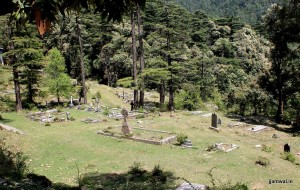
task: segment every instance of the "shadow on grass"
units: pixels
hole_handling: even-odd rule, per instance
[[[141,168],[140,165],[134,164],[128,172],[119,174],[113,173],[100,173],[96,172],[92,173],[88,173],[81,175],[78,181],[79,185],[77,186],[71,186],[61,183],[52,183],[46,176],[42,176],[35,174],[29,174],[24,178],[20,180],[15,181],[7,178],[0,179],[0,190],[5,189],[12,190],[16,189],[37,190],[92,190],[110,190],[114,189],[123,190],[172,190],[176,188],[175,183],[176,178],[172,173],[161,170],[159,166],[155,166],[152,171],[147,171]]]
[[[90,173],[84,174],[80,180],[80,187],[84,189],[90,189],[109,190],[114,189],[123,190],[127,189],[142,190],[171,190],[175,189],[175,178],[171,172],[167,172],[163,171],[158,168],[155,168],[150,172],[142,169],[134,170],[131,169],[129,172],[120,174],[112,173],[100,174],[102,173]]]
[[[277,124],[273,119],[263,116],[242,116],[234,114],[228,114],[224,116],[231,119],[234,121],[239,122],[243,122],[247,124],[256,125],[263,125],[274,128],[275,130],[293,135],[294,136],[299,136],[300,132],[295,128],[291,126],[282,127]]]
[[[0,123],[6,124],[12,122],[12,120],[10,119],[0,119]]]

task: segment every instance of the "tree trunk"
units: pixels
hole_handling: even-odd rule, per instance
[[[300,111],[299,109],[296,117],[295,129],[299,131],[300,131]]]
[[[140,66],[140,74],[142,74],[145,66],[144,52],[143,43],[143,31],[142,24],[141,11],[139,5],[137,5],[137,9],[138,25],[138,30],[139,44],[139,48]],[[140,100],[139,105],[140,107],[144,107],[144,86],[142,83],[141,87],[142,85],[140,92]],[[143,83],[144,83],[144,81],[140,81]]]
[[[173,111],[174,109],[174,86],[172,72],[172,64],[170,55],[168,55],[168,62],[169,70],[171,74],[171,77],[169,81],[169,102],[168,107],[169,111]]]
[[[165,83],[163,80],[160,85],[159,94],[160,92],[160,105],[163,105],[165,101]]]
[[[132,44],[132,51],[133,69],[133,78],[134,96],[134,108],[137,108],[138,98],[138,90],[136,89],[137,87],[137,53],[136,44],[135,27],[135,13],[133,10],[131,13],[131,24],[132,30],[131,28]]]
[[[80,49],[80,64],[81,72],[82,84],[82,88],[83,94],[84,104],[87,104],[87,99],[85,81],[85,70],[83,58],[83,52],[82,43],[81,30],[79,24],[80,24],[79,21],[78,17],[76,17],[76,20],[78,32],[78,38]]]
[[[276,71],[276,79],[277,77],[276,85],[278,92],[277,96],[278,100],[278,104],[277,109],[276,118],[275,118],[278,123],[282,122],[283,110],[284,112],[283,106],[284,100],[283,102],[283,97],[282,86],[283,88],[282,79],[282,67],[281,69],[282,60],[278,58],[279,59],[274,61],[277,62]]]
[[[172,61],[171,56],[169,50],[170,52],[170,46],[171,38],[170,33],[168,30],[166,35],[167,37],[167,55],[168,70],[170,71],[170,78],[168,84],[169,82],[169,98],[168,109],[169,111],[173,111],[174,109],[174,88],[172,68]],[[166,27],[169,28],[169,14],[167,9],[165,9],[166,13]]]
[[[19,77],[18,72],[16,67],[13,67],[13,76],[15,91],[16,107],[16,111],[18,112],[22,111],[22,104],[21,97],[20,88]]]

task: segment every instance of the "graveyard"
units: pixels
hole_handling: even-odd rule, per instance
[[[250,189],[300,189],[300,159],[299,155],[300,151],[299,137],[287,132],[290,126],[276,125],[270,121],[264,121],[254,118],[245,118],[235,115],[229,115],[209,108],[195,111],[176,110],[172,113],[148,109],[131,112],[129,99],[130,89],[113,88],[91,82],[91,87],[89,93],[89,102],[96,101],[91,98],[97,92],[101,92],[100,104],[89,104],[78,108],[78,105],[70,106],[68,104],[62,107],[17,113],[12,112],[2,113],[1,124],[13,127],[23,132],[9,131],[1,126],[0,136],[11,148],[23,152],[28,158],[27,162],[29,170],[37,174],[47,176],[52,182],[73,185],[77,184],[79,175],[92,173],[107,174],[111,175],[124,173],[135,163],[140,163],[143,168],[149,170],[158,165],[165,171],[169,171],[178,177],[175,181],[173,189],[186,182],[185,179],[192,183],[210,186],[214,183],[218,185],[229,183],[246,183]],[[288,143],[290,153],[294,155],[296,159],[293,163],[283,158],[284,147]],[[179,145],[175,137],[183,134],[187,136],[186,146]],[[156,101],[157,92],[146,92],[150,102]],[[260,156],[271,162],[266,166],[259,164]],[[276,183],[276,180],[293,180],[288,184]],[[165,143],[160,142],[164,139],[168,139]],[[274,184],[270,185],[270,179]]]

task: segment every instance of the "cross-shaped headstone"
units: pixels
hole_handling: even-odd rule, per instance
[[[127,135],[131,134],[131,128],[129,127],[127,122],[128,112],[124,107],[121,112],[122,116],[123,116],[122,131],[123,135]]]

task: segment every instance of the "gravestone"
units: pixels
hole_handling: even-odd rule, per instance
[[[122,127],[121,132],[122,130],[122,134],[126,136],[126,135],[130,135],[132,133],[131,129],[128,124],[127,122],[128,112],[124,107],[121,112],[121,113],[123,116],[123,120]]]
[[[134,107],[134,103],[131,99],[130,106],[131,104],[131,111],[133,111]]]
[[[0,61],[3,66],[4,64],[4,60],[3,62],[2,54],[4,53],[4,49],[2,48],[0,48]]]
[[[70,117],[70,112],[66,112],[67,120],[68,120],[72,119]]]
[[[96,107],[95,112],[100,112],[101,111],[100,108],[100,104],[99,99],[97,96],[95,101],[96,103]]]
[[[286,143],[284,146],[284,152],[290,152],[290,148],[289,144]]]
[[[212,115],[211,123],[211,127],[217,128],[218,127],[217,124],[218,119],[216,114],[214,112]]]
[[[192,148],[193,146],[191,140],[187,140],[189,139],[185,140],[181,146],[184,147],[188,148]]]
[[[273,134],[272,138],[278,138],[278,135],[277,134]]]
[[[216,124],[221,125],[221,120],[222,119],[218,118],[218,123]]]
[[[70,109],[72,107],[74,107],[73,101],[73,97],[71,95],[70,99],[70,103],[69,105]]]

